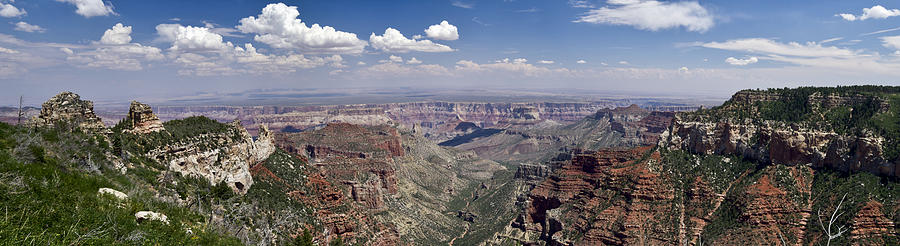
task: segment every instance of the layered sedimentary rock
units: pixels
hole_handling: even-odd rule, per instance
[[[883,204],[873,200],[872,200],[865,203],[865,204],[853,218],[850,228],[850,237],[856,241],[871,245],[881,245],[885,244],[884,237],[896,236],[896,227],[893,221],[886,217],[883,211]]]
[[[275,151],[275,145],[271,134],[266,131],[262,131],[258,140],[254,141],[252,137],[240,123],[236,121],[229,124],[230,131],[216,134],[205,134],[188,138],[173,144],[165,145],[151,151],[146,155],[167,164],[170,170],[186,175],[193,175],[205,178],[212,184],[224,182],[236,192],[243,195],[252,184],[253,180],[249,170],[251,165],[264,160]]]
[[[644,160],[640,159],[650,148],[638,148],[630,150],[605,150],[577,154],[572,160],[565,163],[546,180],[530,192],[525,212],[512,225],[532,234],[532,238],[552,244],[575,244],[592,245],[615,244],[671,244],[676,238],[664,236],[676,234],[678,228],[666,223],[674,221],[674,189],[659,174],[647,168],[647,161],[659,161],[659,155]]]
[[[126,119],[130,124],[130,128],[128,131],[133,133],[142,134],[161,131],[164,130],[164,126],[157,116],[153,112],[151,106],[136,101],[132,101],[129,109],[129,113]]]
[[[762,175],[755,179],[755,182],[744,189],[742,193],[733,194],[736,209],[740,211],[738,221],[744,226],[728,230],[723,235],[712,242],[714,244],[737,244],[749,242],[760,244],[784,241],[789,244],[800,244],[804,242],[810,220],[812,205],[809,201],[811,194],[812,177],[808,167],[797,167],[785,168],[788,173],[784,177],[792,178],[793,185],[777,184],[779,170],[774,165],[762,170]]]
[[[689,114],[677,115],[671,125],[660,141],[660,145],[672,149],[681,149],[700,154],[738,155],[764,163],[795,165],[800,164],[811,164],[816,167],[825,167],[845,171],[864,171],[887,176],[900,176],[900,169],[895,161],[885,159],[883,148],[886,139],[865,129],[859,134],[841,134],[832,130],[822,129],[805,124],[789,123],[771,120],[756,120],[749,118],[729,118],[721,120],[713,120],[708,117]],[[877,106],[878,110],[886,110],[888,104],[877,100],[860,96],[852,97],[824,96],[814,93],[808,100],[816,107],[833,107],[837,105],[851,105],[863,100],[869,100]],[[743,91],[736,94],[733,99],[719,110],[729,110],[735,102],[752,103],[771,101],[781,99],[780,95],[751,91]],[[754,106],[750,109],[757,110]]]
[[[352,202],[350,207],[342,207],[345,221],[357,221],[369,218],[384,224],[386,232],[394,233],[404,242],[415,245],[445,244],[457,237],[462,240],[466,224],[472,223],[489,224],[501,224],[513,216],[498,221],[498,216],[508,216],[496,211],[509,211],[511,206],[489,207],[491,214],[474,207],[466,207],[466,202],[449,204],[457,200],[480,203],[485,199],[494,199],[511,203],[513,197],[491,198],[506,191],[497,192],[491,189],[493,174],[505,169],[496,162],[478,159],[475,154],[439,146],[420,135],[401,130],[394,126],[370,126],[341,123],[332,123],[323,127],[297,133],[276,133],[276,145],[295,156],[308,159],[313,171],[319,173],[322,182],[332,184],[339,191],[333,195]],[[372,224],[367,222],[359,222],[353,231],[372,231],[359,223]],[[466,211],[474,216],[457,217],[456,211]],[[466,222],[465,218],[475,217],[488,219],[473,219],[474,222]],[[452,214],[447,210],[453,205]],[[369,217],[359,217],[368,213]],[[345,229],[335,228],[339,232]]]
[[[671,120],[672,113],[660,112],[652,112],[642,109],[636,105],[626,107],[599,110],[593,114],[571,124],[520,129],[516,128],[509,128],[490,134],[481,132],[477,132],[460,137],[458,142],[453,140],[445,142],[458,148],[475,151],[479,156],[499,161],[537,162],[546,161],[567,148],[597,149],[602,147],[651,145],[657,142],[659,134],[665,130]]]
[[[53,126],[60,123],[71,124],[70,127],[76,127],[91,132],[105,132],[106,128],[102,121],[94,112],[93,101],[81,100],[80,95],[70,92],[62,92],[42,104],[41,112],[37,117],[32,119],[32,123],[38,126]]]
[[[550,167],[546,165],[536,164],[523,163],[518,166],[514,178],[524,180],[531,182],[536,182],[538,183],[542,181],[548,176],[549,176],[551,171]]]
[[[203,115],[219,121],[227,121],[238,119],[245,123],[251,122],[268,125],[273,131],[281,131],[285,129],[291,131],[324,125],[328,123],[339,122],[366,125],[375,125],[396,123],[408,128],[416,126],[433,135],[440,135],[440,132],[432,131],[432,128],[439,128],[456,119],[474,123],[480,127],[492,127],[505,120],[513,119],[515,114],[527,118],[536,118],[541,120],[530,120],[534,122],[546,121],[569,122],[576,121],[601,109],[627,105],[624,100],[606,100],[606,101],[567,103],[493,103],[471,102],[431,102],[345,105],[315,106],[164,106],[155,108],[155,113],[163,120],[181,119],[196,115]],[[111,119],[119,119],[125,112],[120,113],[110,112]],[[250,126],[249,131],[254,134],[257,128]],[[115,124],[113,120],[108,124]],[[520,113],[514,113],[518,109]]]
[[[279,147],[293,154],[304,157],[323,168],[324,172],[330,179],[341,180],[349,187],[349,197],[371,209],[382,209],[384,205],[382,198],[384,194],[395,194],[397,190],[396,171],[393,165],[394,157],[404,157],[404,150],[402,146],[400,134],[395,127],[383,126],[365,126],[342,123],[333,123],[317,130],[299,133],[284,133],[276,135],[276,141]]]

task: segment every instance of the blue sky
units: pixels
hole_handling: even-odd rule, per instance
[[[72,90],[99,100],[158,99],[229,93],[256,89],[353,88],[365,87],[566,89],[688,95],[728,95],[737,89],[809,85],[900,84],[900,1],[669,1],[627,0],[593,1],[502,0],[462,1],[247,1],[235,0],[201,1],[0,0],[0,85],[0,105],[14,104],[18,95],[35,98],[33,105],[61,90]]]

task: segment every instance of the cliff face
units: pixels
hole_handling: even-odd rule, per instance
[[[532,234],[532,238],[536,238],[554,245],[578,244],[583,245],[629,244],[648,244],[652,245],[673,244],[678,230],[671,224],[677,221],[677,209],[672,202],[675,197],[673,187],[658,173],[648,169],[647,162],[659,162],[658,153],[645,160],[640,159],[649,149],[645,147],[628,150],[606,150],[576,154],[574,158],[555,171],[553,175],[532,190],[528,196],[528,202],[524,213],[512,225]]]
[[[254,141],[246,129],[241,126],[239,122],[235,121],[228,125],[229,130],[223,133],[214,133],[192,136],[174,143],[160,146],[146,154],[148,156],[163,163],[167,164],[170,170],[186,175],[195,175],[203,178],[214,184],[224,182],[237,193],[244,194],[253,182],[250,172],[250,166],[264,160],[275,151],[274,141],[271,134],[263,127],[258,140]]]
[[[897,216],[888,215],[900,208],[897,177],[894,131],[897,126],[883,122],[898,122],[896,102],[898,88],[807,88],[764,91],[741,91],[721,107],[677,114],[666,124],[665,118],[648,119],[647,113],[625,108],[603,114],[599,118],[612,118],[610,128],[622,133],[623,139],[658,139],[658,148],[574,150],[570,159],[564,158],[549,165],[555,167],[546,179],[531,190],[521,204],[521,214],[497,237],[509,241],[555,245],[696,245],[700,244],[725,245],[758,244],[793,245],[891,245],[897,243]],[[629,124],[664,132],[657,138],[640,136],[639,132],[629,135]],[[531,179],[543,169],[524,164],[516,176]],[[847,229],[842,235],[829,237],[823,228],[830,228],[835,235],[839,227]]]
[[[38,126],[53,126],[59,123],[68,123],[83,130],[94,132],[105,131],[106,127],[98,116],[94,112],[93,101],[81,100],[80,96],[71,92],[62,92],[42,104],[41,112],[37,117],[32,119],[32,123]]]
[[[350,191],[348,195],[358,202],[366,204],[371,209],[382,209],[384,204],[382,200],[384,195],[395,194],[397,190],[397,185],[394,164],[394,157],[400,157],[404,155],[404,150],[401,144],[401,137],[396,128],[385,126],[365,126],[342,123],[332,123],[319,130],[297,133],[284,133],[276,135],[276,141],[279,147],[293,154],[307,158],[310,162],[321,167],[326,176],[348,186]]]
[[[834,126],[830,125],[822,126],[822,123],[790,122],[768,119],[759,112],[766,107],[759,107],[760,103],[773,102],[780,100],[787,100],[784,95],[766,92],[748,91],[741,91],[722,107],[709,110],[718,113],[741,110],[751,114],[747,117],[732,117],[716,120],[703,113],[685,113],[676,117],[660,142],[661,146],[671,149],[680,149],[699,154],[740,155],[764,163],[784,164],[788,165],[811,164],[815,167],[825,167],[845,171],[864,171],[886,176],[900,176],[900,170],[897,166],[897,159],[891,160],[887,159],[884,152],[885,138],[868,129],[861,129],[856,133],[839,133],[833,130]],[[828,114],[837,107],[863,104],[876,109],[876,114],[889,112],[890,104],[876,97],[858,95],[840,96],[832,94],[813,93],[804,99],[814,114]],[[853,127],[861,127],[863,123],[857,123]]]
[[[620,146],[636,146],[656,144],[659,134],[665,130],[671,119],[673,113],[659,112],[652,112],[642,109],[636,105],[612,109],[602,109],[580,120],[570,124],[528,128],[524,129],[512,128],[481,136],[481,131],[460,137],[463,141],[457,141],[451,140],[457,148],[475,151],[480,156],[498,161],[508,161],[538,163],[545,161],[568,148],[595,149],[603,147]]]
[[[375,224],[366,221],[378,221],[386,229],[378,235],[413,244],[428,245],[447,243],[457,237],[464,238],[467,224],[501,224],[509,218],[499,219],[499,215],[487,214],[464,205],[474,197],[492,197],[507,191],[492,191],[479,185],[491,183],[495,174],[506,169],[494,162],[479,159],[474,154],[441,147],[425,139],[420,135],[410,133],[391,126],[369,126],[340,123],[332,123],[321,128],[297,133],[276,133],[275,141],[279,147],[294,155],[309,160],[311,172],[321,177],[321,182],[332,184],[336,191],[331,197],[340,197],[352,203],[347,209],[336,213],[344,216],[340,221],[357,224],[346,235],[340,230],[339,234],[346,237],[368,237],[375,228],[366,228]],[[479,218],[468,222],[457,216],[460,210]],[[506,211],[512,207],[503,206],[492,210]],[[512,202],[509,198],[504,198],[503,202]],[[488,235],[477,235],[483,238]],[[374,244],[370,241],[365,244]]]

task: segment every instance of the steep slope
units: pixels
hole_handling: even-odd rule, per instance
[[[742,155],[760,162],[793,165],[810,163],[816,167],[826,167],[846,171],[865,171],[888,176],[900,176],[900,171],[897,167],[900,155],[900,88],[896,87],[871,87],[813,88],[783,89],[762,91],[746,90],[736,93],[733,98],[720,107],[679,115],[666,137],[665,146],[674,149],[683,149],[693,153]]]
[[[479,156],[501,162],[524,162],[539,163],[547,161],[558,154],[574,148],[591,149],[614,146],[636,146],[657,142],[659,133],[665,130],[673,113],[657,112],[652,112],[642,109],[635,104],[628,107],[600,110],[589,116],[568,125],[554,125],[542,127],[514,127],[495,131],[490,134],[484,134],[482,130],[441,144],[453,146],[461,149],[475,151]],[[478,136],[482,134],[488,136]]]
[[[22,126],[14,127],[0,122],[0,202],[9,213],[0,223],[0,237],[5,243],[14,245],[25,244],[143,244],[151,242],[161,244],[200,244],[237,245],[241,242],[219,227],[211,226],[203,212],[160,198],[157,193],[159,168],[164,166],[152,162],[134,163],[115,154],[109,140],[109,130],[101,125],[93,113],[92,104],[71,93],[63,93],[46,102],[41,114],[28,127]],[[232,192],[225,186],[211,186],[205,180],[192,188],[208,199],[218,200]]]
[[[479,242],[489,238],[496,229],[485,228],[500,228],[515,215],[512,204],[490,207],[483,205],[486,201],[511,202],[514,197],[510,188],[493,190],[486,187],[512,187],[504,186],[512,180],[511,172],[495,162],[479,159],[475,154],[438,146],[421,136],[390,126],[364,126],[341,123],[332,123],[320,129],[298,133],[281,133],[276,136],[276,144],[296,156],[308,159],[325,181],[335,186],[340,192],[334,195],[353,201],[351,208],[352,213],[344,213],[349,221],[366,221],[362,218],[372,218],[386,228],[375,239],[383,237],[391,238],[393,243],[425,245],[440,243]],[[359,239],[363,234],[340,234],[344,236]],[[363,226],[360,230],[373,230]]]
[[[741,91],[722,106],[678,115],[659,141],[660,148],[606,149],[573,152],[571,160],[562,161],[550,176],[530,191],[519,217],[497,237],[496,242],[507,242],[573,245],[641,244],[664,245],[704,244],[723,245],[748,244],[806,245],[831,244],[893,245],[898,243],[897,233],[900,186],[893,171],[890,139],[881,139],[894,133],[894,127],[880,123],[897,121],[894,99],[898,89],[894,87],[846,87],[842,88],[807,88],[761,91]]]

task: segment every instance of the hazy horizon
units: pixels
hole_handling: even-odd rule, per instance
[[[726,98],[739,89],[866,84],[900,85],[896,79],[900,72],[900,5],[879,2],[813,1],[780,2],[612,0],[608,1],[375,1],[154,1],[46,0],[24,1],[0,0],[0,18],[6,21],[0,31],[0,105],[15,106],[21,94],[29,105],[37,105],[60,91],[73,91],[99,103],[116,104],[133,100],[165,103],[186,98],[264,91],[317,89],[354,91],[366,89],[439,91],[443,90],[542,91],[623,95]],[[654,18],[664,12],[669,18]]]

